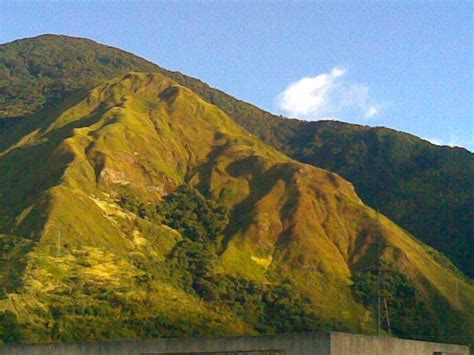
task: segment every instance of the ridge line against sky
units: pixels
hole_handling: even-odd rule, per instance
[[[9,1],[0,3],[0,42],[4,43],[49,32],[87,38],[132,52],[170,70],[177,70],[197,78],[238,98],[275,113],[303,119],[332,118],[347,122],[388,127],[414,134],[438,144],[459,145],[474,151],[473,18],[474,6],[470,1],[400,2],[259,2],[167,2],[97,1],[60,3],[53,1],[35,2]]]

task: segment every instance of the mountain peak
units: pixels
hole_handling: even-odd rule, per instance
[[[253,334],[326,328],[370,332],[375,330],[373,302],[379,268],[383,270],[393,330],[397,335],[419,334],[430,339],[450,332],[469,334],[473,328],[473,285],[441,254],[422,243],[384,215],[364,204],[353,187],[344,177],[353,175],[358,193],[367,194],[367,184],[376,191],[375,200],[384,212],[395,200],[396,211],[409,211],[411,198],[417,201],[413,214],[419,228],[420,211],[430,204],[425,192],[435,185],[438,196],[468,196],[469,160],[463,167],[465,175],[452,172],[467,159],[456,151],[432,147],[416,138],[388,130],[330,122],[310,123],[279,118],[184,75],[170,72],[128,53],[89,41],[54,35],[26,43],[2,45],[0,52],[0,160],[0,245],[1,279],[0,310],[14,313],[29,341],[71,341],[107,338],[223,334]],[[461,189],[442,187],[445,178]],[[414,189],[418,178],[425,183],[422,190]],[[328,167],[342,175],[316,167]],[[405,195],[396,194],[400,185]]]
[[[46,106],[50,106],[68,97],[77,91],[90,89],[104,81],[131,71],[143,71],[152,72],[161,71],[159,67],[143,59],[118,49],[99,44],[91,40],[60,35],[48,34],[17,41],[6,44],[0,46],[0,92],[4,98],[0,104],[0,117],[14,117],[36,112]]]

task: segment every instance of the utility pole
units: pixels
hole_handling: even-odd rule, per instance
[[[377,270],[377,335],[380,336],[382,331],[382,300],[384,305],[385,313],[385,319],[388,329],[389,333],[391,337],[391,328],[388,309],[387,301],[385,295],[385,274],[382,270],[381,251],[380,245],[380,241],[381,235],[379,235],[380,226],[379,217],[379,210],[378,191],[376,187],[375,202],[375,206],[376,215],[375,222],[371,224],[372,228],[373,235],[376,239]],[[371,161],[368,153],[367,156],[367,167],[371,167],[373,170],[379,170],[375,161],[372,167],[371,166]],[[372,186],[376,186],[375,176],[374,174],[373,177]]]
[[[384,317],[386,322],[389,334],[391,337],[391,327],[388,309],[387,301],[385,295],[385,274],[382,270],[382,265],[380,251],[381,253],[380,243],[380,239],[377,234],[376,246],[377,264],[377,335],[380,336],[382,331],[382,317]],[[379,212],[377,208],[376,213],[376,221],[375,223],[378,227],[379,223]],[[385,316],[382,315],[382,302],[383,304]],[[375,229],[374,232],[378,232]]]
[[[381,334],[381,272],[379,251],[380,249],[379,241],[377,238],[377,258],[378,256],[377,265],[377,335],[380,336]]]
[[[456,279],[456,297],[458,302],[460,302],[459,291],[459,279]]]
[[[391,335],[391,327],[388,309],[387,301],[385,295],[385,274],[384,272],[381,276],[382,290],[382,295],[384,307],[385,315],[385,319],[390,337]]]
[[[374,190],[374,203],[373,207],[376,213],[375,220],[370,225],[371,238],[376,238],[377,276],[377,335],[380,336],[382,332],[382,300],[385,310],[385,317],[389,333],[391,336],[391,329],[387,301],[385,295],[385,275],[383,270],[382,272],[381,247],[380,242],[381,236],[379,232],[380,231],[379,212],[379,195],[380,191],[377,184],[376,175],[374,173],[370,179],[371,185]],[[379,152],[379,147],[375,145],[375,152],[366,155],[366,168],[376,172],[378,171],[377,156]],[[382,284],[382,275],[384,277],[383,286]],[[372,138],[377,139],[373,135]],[[385,244],[386,248],[389,245]],[[382,292],[382,288],[383,287],[383,295]]]
[[[386,320],[388,329],[389,335],[392,336],[391,329],[390,319],[389,316],[387,302],[385,296],[384,298],[384,303],[386,316]]]
[[[381,277],[380,246],[380,242],[377,229],[373,227],[378,226],[378,209],[376,209],[376,221],[372,223],[372,232],[376,238],[376,246],[377,268],[377,335],[380,336],[381,334],[381,294],[380,290],[381,286]]]
[[[58,232],[57,239],[57,244],[56,257],[59,257],[60,251],[61,234],[61,233],[60,229]]]

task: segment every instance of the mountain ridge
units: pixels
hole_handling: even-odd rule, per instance
[[[0,143],[0,258],[5,267],[1,272],[0,316],[12,333],[1,338],[37,342],[169,336],[253,334],[328,329],[370,333],[375,331],[374,284],[378,266],[382,268],[394,334],[399,336],[457,342],[459,334],[472,337],[474,293],[471,279],[465,277],[441,254],[421,242],[373,208],[364,205],[352,184],[336,173],[296,161],[256,137],[226,111],[220,94],[196,82],[184,86],[165,73],[128,71],[107,80],[100,79],[101,69],[97,78],[84,76],[78,89],[57,97],[55,102],[22,117],[1,119]],[[353,144],[342,129],[319,133],[333,138],[321,142],[342,147]],[[386,143],[389,149],[382,158],[398,152]],[[205,98],[216,94],[218,106]],[[258,133],[258,125],[266,122],[255,119],[253,129]],[[302,133],[294,131],[294,142],[307,146],[296,138]],[[333,154],[330,150],[323,156],[331,163]],[[204,95],[189,88],[195,84]],[[194,80],[175,73],[183,81]]]
[[[7,236],[2,237],[3,261],[10,265],[1,277],[7,281],[6,297],[0,303],[0,309],[15,313],[20,321],[22,335],[30,341],[49,341],[92,340],[122,337],[172,336],[191,334],[254,334],[265,332],[318,329],[325,326],[334,329],[370,332],[375,328],[371,308],[355,295],[351,285],[355,282],[363,289],[370,280],[354,278],[357,272],[367,273],[376,260],[381,260],[391,278],[390,287],[416,293],[417,305],[404,303],[402,309],[393,308],[393,323],[402,334],[430,319],[418,337],[442,336],[440,332],[469,332],[472,326],[473,287],[434,258],[436,254],[383,216],[362,203],[351,184],[334,173],[295,161],[257,139],[235,123],[232,118],[191,91],[161,74],[132,72],[111,80],[84,94],[69,98],[55,113],[48,111],[29,118],[24,127],[31,135],[0,155],[0,171],[10,173],[1,177],[0,209],[7,212]],[[246,297],[243,305],[232,292]],[[43,125],[32,131],[28,124],[37,128],[35,120]],[[113,327],[110,318],[120,320]]]
[[[44,102],[46,96],[62,101],[79,82],[77,89],[93,88],[94,84],[130,70],[158,71],[197,93],[207,101],[218,106],[244,127],[264,141],[296,159],[334,171],[354,183],[363,200],[387,215],[426,243],[446,253],[463,272],[472,277],[474,270],[469,253],[474,247],[471,236],[474,232],[469,220],[473,218],[474,200],[468,197],[474,195],[474,154],[461,149],[435,146],[423,140],[410,143],[409,160],[396,158],[401,146],[407,141],[414,141],[406,134],[384,128],[376,128],[333,122],[307,122],[275,116],[252,105],[236,99],[219,90],[210,87],[201,81],[176,72],[172,72],[128,53],[87,40],[55,35],[40,36],[42,52],[37,55],[37,64],[32,55],[31,64],[23,63],[23,57],[17,54],[36,46],[37,38],[15,41],[15,48],[11,50],[11,44],[0,45],[0,88],[9,89],[18,85],[16,91],[28,93],[44,81],[48,73],[53,76],[46,80],[45,93],[27,94],[29,102]],[[2,89],[0,97],[0,107],[21,107],[22,103],[16,96],[10,96]],[[43,62],[55,60],[66,65],[64,73],[51,71],[51,67],[42,68]],[[24,119],[0,119],[0,133],[9,127]],[[384,174],[392,175],[393,186],[384,182]],[[70,57],[59,56],[56,47],[62,48],[61,53],[70,53]],[[385,161],[388,153],[392,158],[392,167]],[[370,147],[373,157],[371,161],[366,154]],[[67,78],[74,73],[79,76],[79,80]],[[435,194],[426,195],[427,190],[437,191]],[[89,54],[82,59],[81,50]],[[375,187],[371,188],[368,183],[375,181]],[[39,68],[40,77],[33,73]],[[460,177],[464,177],[460,183],[455,183]],[[336,142],[344,148],[335,147]],[[435,168],[426,168],[431,163]],[[374,163],[380,168],[374,170]],[[85,42],[88,46],[77,45]],[[28,104],[28,108],[38,106]],[[403,158],[408,153],[402,152]],[[2,140],[9,134],[5,133]]]

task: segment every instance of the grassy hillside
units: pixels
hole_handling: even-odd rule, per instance
[[[472,236],[474,232],[471,221],[474,208],[474,156],[466,150],[435,146],[415,137],[383,128],[373,128],[335,122],[323,122],[311,123],[277,117],[219,91],[198,80],[176,72],[168,71],[129,53],[101,45],[89,40],[60,36],[48,35],[14,42],[0,46],[0,117],[23,116],[27,113],[37,112],[45,105],[50,106],[63,100],[74,92],[90,89],[103,80],[117,76],[129,71],[157,71],[169,77],[198,94],[208,102],[216,105],[242,126],[264,141],[298,160],[336,172],[353,183],[362,199],[371,206],[376,208],[429,245],[445,253],[463,272],[472,277],[474,273],[471,252],[474,248]],[[12,133],[11,128],[20,122],[27,120],[28,116],[10,120],[0,119],[0,148],[6,147],[22,138]]]
[[[474,223],[474,155],[463,148],[450,148],[435,146],[414,136],[384,128],[373,128],[333,122],[316,122],[308,124],[311,129],[303,130],[291,143],[295,148],[294,157],[299,160],[337,172],[356,186],[357,191],[364,201],[392,218],[396,222],[428,244],[442,251],[469,276],[473,276],[474,270],[472,251],[474,247]]]
[[[52,109],[47,107],[8,128],[10,143],[3,143],[0,155],[0,225],[2,257],[0,311],[4,324],[2,341],[63,341],[162,336],[250,334],[329,329],[373,333],[375,326],[371,279],[359,275],[370,275],[377,261],[387,269],[387,296],[394,321],[393,328],[397,335],[459,342],[458,336],[473,336],[474,287],[450,268],[446,259],[361,202],[352,185],[334,173],[295,161],[250,135],[223,111],[162,74],[130,73],[111,80],[84,94],[73,95]]]
[[[472,223],[474,213],[474,154],[462,148],[439,147],[412,135],[381,127],[370,127],[331,121],[307,122],[273,115],[254,106],[236,99],[197,80],[178,73],[169,73],[170,77],[191,89],[229,114],[238,123],[264,141],[297,160],[335,172],[352,182],[364,202],[379,210],[421,240],[446,254],[466,275],[474,276],[474,266],[472,254],[474,247],[474,227]]]

